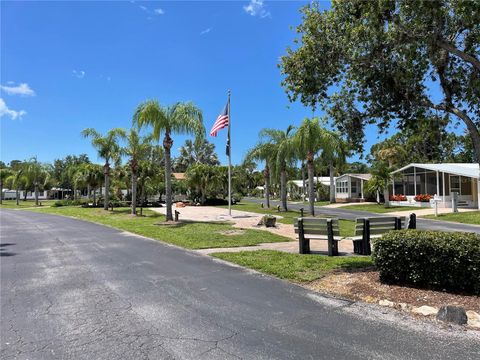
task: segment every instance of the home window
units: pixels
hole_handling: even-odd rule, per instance
[[[348,193],[348,180],[343,180],[345,181],[337,181],[336,185],[337,189],[336,188],[337,193]]]
[[[450,193],[456,192],[460,194],[461,194],[460,187],[460,176],[450,176]]]

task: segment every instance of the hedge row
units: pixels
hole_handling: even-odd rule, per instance
[[[71,206],[75,206],[82,205],[86,203],[84,200],[58,200],[54,202],[52,206],[54,207]]]
[[[480,235],[472,233],[461,233],[430,231],[404,230],[390,232],[373,242],[373,259],[380,273],[380,278],[383,282],[398,284],[405,284],[434,289],[464,292],[475,294],[480,294]]]

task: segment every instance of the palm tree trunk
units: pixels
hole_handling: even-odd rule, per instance
[[[132,172],[132,180],[131,178],[132,186],[131,191],[132,197],[131,195],[132,203],[132,214],[135,215],[136,215],[136,206],[137,198],[136,200],[137,194],[137,180],[136,173],[134,172]]]
[[[39,188],[37,183],[35,183],[34,191],[35,193],[35,205],[38,206],[39,204]]]
[[[18,207],[19,203],[19,190],[17,185],[16,190],[16,204]]]
[[[105,176],[104,183],[104,210],[108,210],[109,200],[109,164],[107,161],[104,166],[104,178]]]
[[[4,203],[3,202],[3,181],[0,180],[0,204]]]
[[[265,190],[265,204],[267,208],[270,208],[270,173],[269,168],[270,167],[266,166],[264,171],[265,187],[264,192]]]
[[[91,185],[89,184],[87,184],[87,196],[88,200],[91,200]]]
[[[384,188],[383,193],[384,191],[384,207],[386,208],[390,207],[389,194],[388,185]]]
[[[93,189],[93,203],[95,207],[96,205],[96,186],[94,186]]]
[[[173,140],[170,137],[169,132],[166,132],[163,144],[165,152],[165,189],[166,211],[166,221],[173,221],[172,208],[172,198],[171,177],[172,170],[171,167],[171,148],[173,144]]]
[[[305,165],[303,161],[302,160],[301,167],[302,185],[302,199],[304,202],[305,198],[304,198],[306,187],[305,170]]]
[[[314,167],[313,156],[311,156],[311,158],[307,160],[308,185],[309,201],[309,206],[311,215],[314,216],[315,189],[314,188]]]
[[[334,173],[334,167],[332,162],[330,162],[329,166],[330,184],[330,203],[334,203],[336,202],[335,195]]]
[[[287,211],[287,196],[286,179],[287,175],[286,173],[286,169],[283,167],[280,174],[280,182],[281,190],[280,188],[281,196],[281,200],[283,211]]]

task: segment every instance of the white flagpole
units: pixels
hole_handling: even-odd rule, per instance
[[[228,202],[229,216],[231,216],[231,138],[230,134],[231,122],[230,101],[230,95],[231,93],[229,89],[228,94],[228,117],[229,115],[228,122],[228,136],[227,140],[228,152]]]

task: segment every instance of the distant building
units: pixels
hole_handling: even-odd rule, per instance
[[[365,182],[371,179],[371,174],[358,174],[348,173],[340,176],[336,178],[335,185],[335,193],[336,201],[341,202],[360,202],[365,200],[364,187]]]

